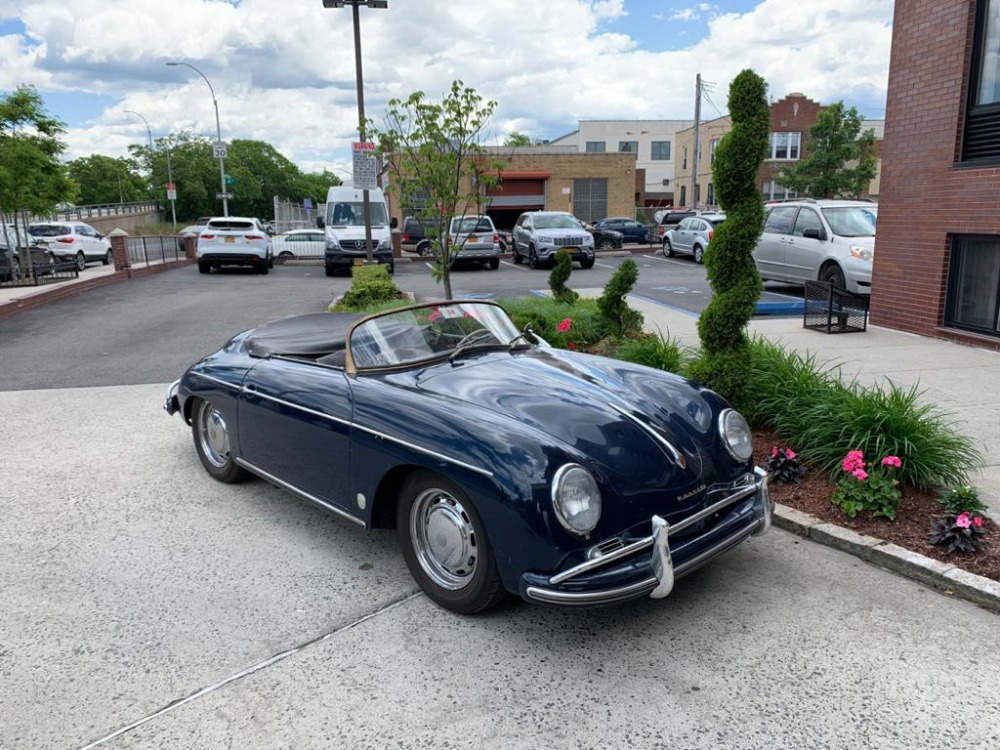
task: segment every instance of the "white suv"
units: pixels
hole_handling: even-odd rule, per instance
[[[209,273],[211,269],[229,265],[253,266],[260,274],[266,274],[273,265],[273,259],[270,238],[260,221],[256,218],[236,217],[212,217],[199,234],[197,245],[197,259],[199,271],[203,273]]]
[[[800,199],[772,204],[766,207],[763,232],[753,253],[754,261],[762,279],[800,284],[806,281],[823,281],[855,293],[870,294],[876,223],[878,207],[876,203],[858,200]]]
[[[101,261],[105,266],[113,262],[110,241],[90,225],[83,222],[74,221],[36,222],[28,226],[28,231],[39,243],[52,251],[58,261],[71,261],[76,263],[78,269],[83,271],[88,261]]]
[[[594,241],[593,235],[581,226],[575,216],[567,212],[551,211],[535,211],[521,214],[516,223],[513,233],[513,263],[520,264],[527,257],[529,267],[534,268],[549,264],[554,258],[555,253],[564,249],[571,254],[573,260],[580,262],[582,268],[587,269],[592,268],[595,262]]]

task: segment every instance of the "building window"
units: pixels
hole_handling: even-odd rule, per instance
[[[685,207],[686,205],[686,186],[682,185],[680,189],[680,206]]]
[[[969,161],[988,159],[994,164],[1000,157],[1000,140],[995,136],[1000,125],[1000,0],[979,0],[977,4],[971,68],[969,78],[969,95],[962,149],[962,160]]]
[[[762,183],[763,199],[766,201],[771,200],[776,200],[793,199],[797,197],[797,193],[782,186],[773,180]]]
[[[948,326],[991,335],[1000,335],[1000,236],[953,236],[945,306],[945,324]]]
[[[801,133],[795,132],[772,132],[770,135],[770,143],[769,154],[766,158],[773,160],[799,160]]]
[[[717,149],[721,139],[717,138],[710,141],[710,164],[714,165],[715,158]]]
[[[687,169],[688,165],[688,150],[687,146],[684,146],[683,149],[682,169]]]
[[[638,153],[638,141],[619,141],[618,146],[618,152],[625,153]]]
[[[716,204],[714,192],[714,185],[710,182],[707,187],[707,205],[713,206]]]
[[[587,222],[593,222],[606,217],[607,213],[607,178],[598,179],[573,179],[573,213],[577,218]]]
[[[587,141],[585,147],[586,153],[605,153],[606,149],[606,143],[603,141]]]
[[[654,161],[659,160],[669,161],[671,158],[671,143],[668,141],[651,141],[651,154],[650,159]]]

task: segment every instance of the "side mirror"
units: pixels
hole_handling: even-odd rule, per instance
[[[390,221],[390,228],[395,230],[398,226],[398,220],[396,217],[392,217]]]
[[[803,237],[821,240],[823,239],[823,237],[820,229],[814,227],[810,227],[803,231]]]
[[[324,229],[325,225],[324,217],[320,216],[319,215],[316,219],[316,224],[317,228],[322,229]]]

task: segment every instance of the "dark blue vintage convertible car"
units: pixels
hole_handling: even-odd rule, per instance
[[[764,471],[752,465],[752,434],[745,420],[715,393],[663,371],[550,347],[514,326],[500,305],[482,302],[448,302],[407,307],[365,317],[327,312],[282,319],[240,334],[196,364],[168,389],[165,407],[191,424],[196,452],[210,476],[231,483],[254,474],[365,528],[397,526],[403,554],[412,574],[429,597],[450,610],[469,614],[494,605],[508,590],[529,601],[557,605],[596,605],[670,594],[674,580],[770,526],[773,507]]]

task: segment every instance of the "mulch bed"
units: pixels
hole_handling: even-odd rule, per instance
[[[831,499],[835,487],[827,473],[810,470],[799,484],[770,485],[771,492],[776,502],[864,535],[875,537],[975,574],[1000,582],[1000,530],[993,521],[986,519],[984,525],[989,531],[986,548],[981,552],[973,554],[963,553],[947,554],[946,547],[930,545],[931,519],[942,514],[943,509],[933,493],[923,492],[910,488],[903,488],[902,498],[895,521],[874,517],[868,512],[859,513],[854,519],[849,518]],[[765,468],[773,446],[788,446],[787,442],[766,431],[756,431],[755,436],[755,464]]]

